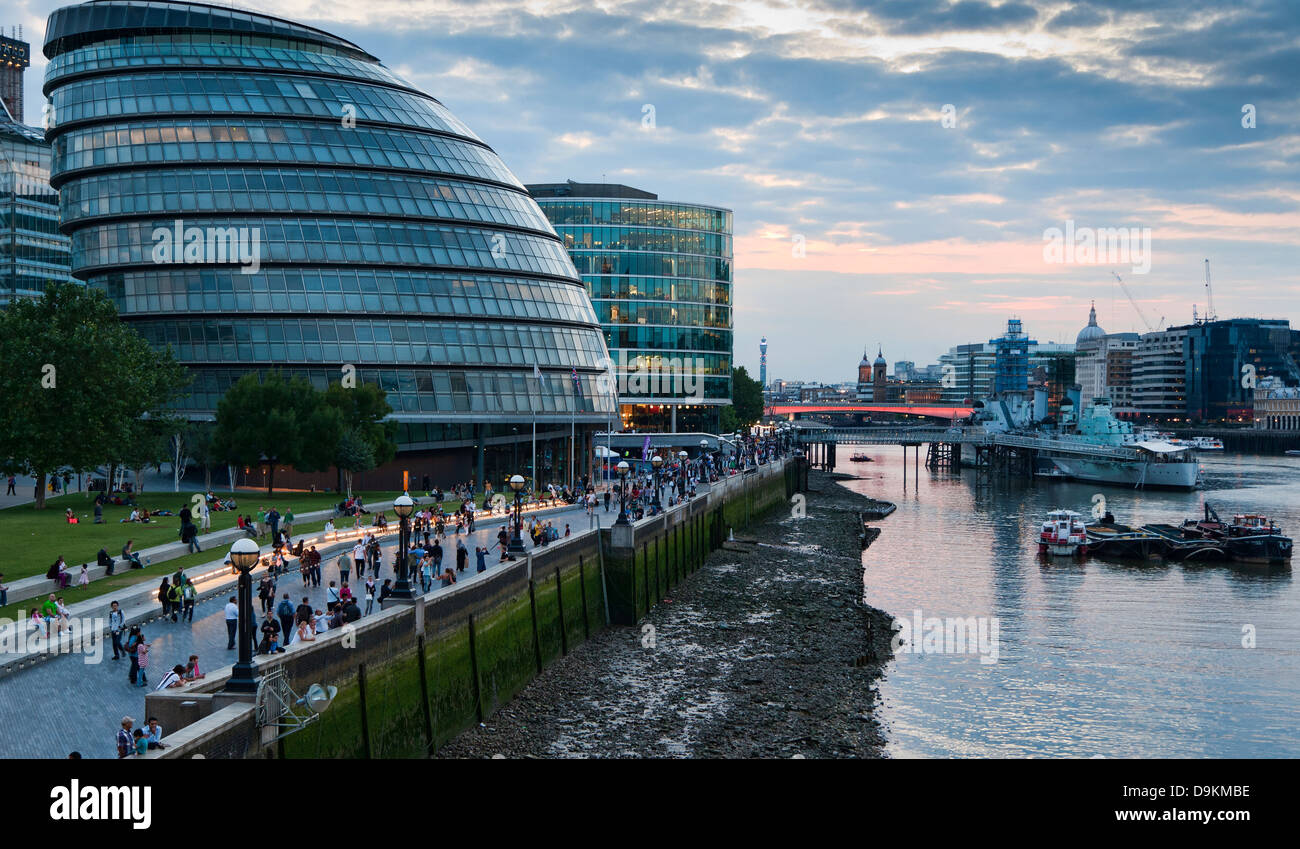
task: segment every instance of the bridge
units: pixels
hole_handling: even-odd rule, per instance
[[[913,446],[921,444],[972,445],[979,447],[1008,447],[1120,460],[1143,460],[1144,456],[1140,450],[1115,446],[1105,446],[1074,440],[1049,439],[998,432],[991,432],[979,427],[957,427],[951,428],[914,427],[910,428],[831,428],[812,431],[800,430],[796,439],[802,443],[866,445],[898,445]]]
[[[973,408],[965,407],[932,405],[928,406],[899,404],[895,405],[885,404],[791,404],[789,405],[771,405],[764,410],[766,415],[787,417],[803,414],[826,414],[895,413],[942,419],[948,421],[967,418],[972,414]]]

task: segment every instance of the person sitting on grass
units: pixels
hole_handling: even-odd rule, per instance
[[[65,510],[65,519],[68,524],[78,524],[79,522],[78,518],[77,518],[70,507]]]

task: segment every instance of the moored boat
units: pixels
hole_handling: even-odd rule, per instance
[[[1040,530],[1039,541],[1039,552],[1056,556],[1071,556],[1088,554],[1088,536],[1081,514],[1067,510],[1057,510],[1049,513]]]
[[[1190,518],[1183,523],[1181,530],[1188,538],[1215,540],[1221,544],[1230,558],[1236,562],[1276,565],[1289,564],[1293,547],[1292,540],[1283,534],[1281,529],[1265,516],[1252,513],[1235,514],[1230,522],[1224,522],[1208,503],[1204,506],[1204,517],[1198,520]]]
[[[850,461],[855,462],[872,462],[873,458],[860,452],[852,455],[851,454]]]
[[[1102,521],[1087,526],[1088,548],[1089,554],[1102,557],[1124,559],[1159,559],[1164,557],[1170,544],[1164,537],[1144,529],[1137,529],[1110,521]]]

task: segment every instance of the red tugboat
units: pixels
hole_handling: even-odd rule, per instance
[[[1083,517],[1077,512],[1066,510],[1057,510],[1049,513],[1041,528],[1039,540],[1039,553],[1060,556],[1086,555],[1088,539]]]

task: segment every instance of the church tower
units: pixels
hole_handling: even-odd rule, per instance
[[[887,365],[886,361],[883,357],[882,349],[878,347],[878,355],[873,364],[873,399],[877,402],[882,402],[886,400],[886,377]]]

